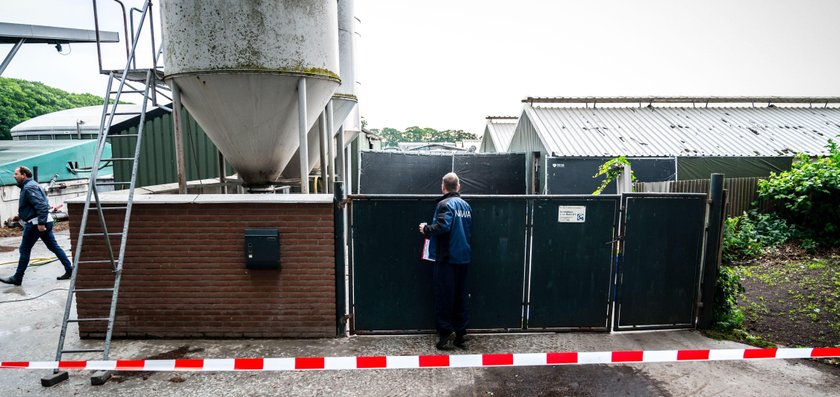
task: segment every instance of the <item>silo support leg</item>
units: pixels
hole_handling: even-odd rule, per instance
[[[306,91],[306,78],[301,78],[298,83],[299,117],[299,142],[300,178],[300,188],[302,194],[309,194],[308,177],[309,169],[307,135],[307,111],[306,100],[307,96]]]

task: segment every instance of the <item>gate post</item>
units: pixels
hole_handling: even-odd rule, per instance
[[[703,268],[701,298],[701,307],[699,315],[699,328],[707,329],[712,325],[714,306],[714,298],[719,269],[721,249],[722,227],[724,214],[723,187],[724,175],[715,173],[711,175],[709,193],[710,204],[708,225]]]
[[[346,336],[346,322],[345,309],[346,305],[345,296],[345,243],[344,192],[343,182],[335,182],[334,187],[334,235],[335,275],[336,328],[337,336],[342,337]]]

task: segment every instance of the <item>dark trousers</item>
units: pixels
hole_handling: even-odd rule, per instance
[[[41,239],[50,251],[54,253],[64,267],[65,271],[72,271],[72,264],[63,250],[58,244],[52,231],[53,227],[53,222],[47,222],[45,232],[39,232],[37,226],[27,222],[24,226],[21,243],[19,249],[20,254],[18,266],[15,275],[17,279],[22,280],[25,272],[30,260],[31,251],[36,242]]]
[[[468,324],[468,305],[466,281],[469,264],[461,264],[439,263],[435,262],[433,272],[436,320],[436,328],[439,334],[443,336],[448,335],[453,332],[460,336],[465,335]]]

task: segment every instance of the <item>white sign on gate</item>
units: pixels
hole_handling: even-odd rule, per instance
[[[558,223],[585,223],[586,211],[586,206],[559,206],[558,217]]]

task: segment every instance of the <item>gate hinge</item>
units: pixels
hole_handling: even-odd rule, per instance
[[[346,206],[351,205],[352,205],[352,200],[348,198],[346,199],[340,200],[338,204],[340,209],[344,209]]]

